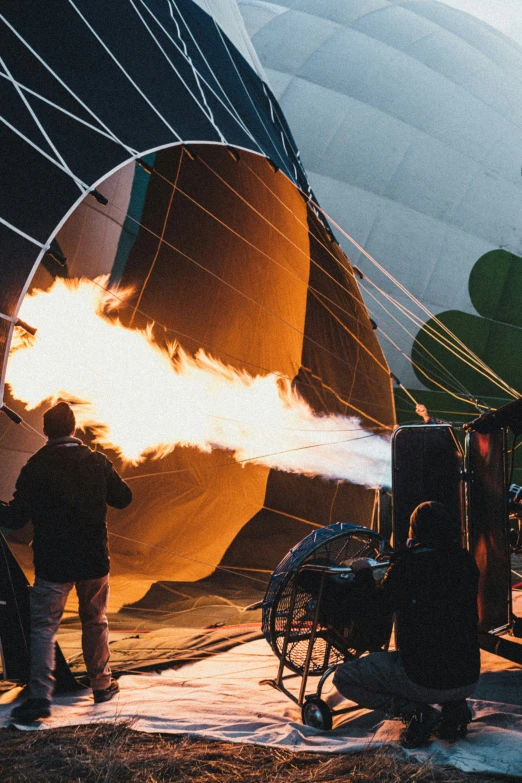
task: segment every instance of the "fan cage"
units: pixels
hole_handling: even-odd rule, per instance
[[[313,532],[292,549],[279,564],[271,576],[263,602],[262,631],[278,658],[281,659],[288,630],[289,614],[292,613],[284,663],[289,668],[299,674],[303,673],[313,626],[316,596],[298,584],[292,610],[292,597],[297,576],[301,567],[307,563],[318,560],[335,565],[360,557],[377,558],[384,551],[385,541],[379,534],[366,528],[340,522]],[[332,629],[318,621],[308,673],[312,675],[321,675],[329,668],[339,664],[356,651],[351,651],[343,635],[344,629]]]

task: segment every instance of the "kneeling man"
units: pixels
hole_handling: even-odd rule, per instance
[[[410,538],[406,550],[397,555],[380,583],[375,584],[368,560],[354,560],[352,566],[367,612],[378,614],[395,612],[397,617],[398,652],[376,652],[340,665],[333,681],[342,695],[361,706],[382,711],[393,717],[401,717],[407,725],[400,743],[405,747],[417,747],[425,743],[435,730],[440,738],[452,740],[465,735],[472,715],[465,700],[472,692],[480,674],[477,597],[479,573],[471,553],[462,548],[460,525],[440,502],[424,502],[416,508],[410,518]],[[441,705],[442,711],[435,709],[434,704]]]

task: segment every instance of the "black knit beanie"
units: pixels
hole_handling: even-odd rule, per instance
[[[460,521],[456,515],[451,514],[443,504],[433,501],[426,501],[417,506],[410,517],[410,524],[414,538],[424,544],[430,544],[434,546],[443,545],[459,540],[461,533]]]
[[[43,420],[43,427],[45,435],[49,438],[56,438],[68,436],[74,431],[76,425],[74,413],[71,407],[65,402],[59,402],[44,413]]]

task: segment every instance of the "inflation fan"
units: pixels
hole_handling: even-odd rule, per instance
[[[388,564],[385,540],[377,533],[366,528],[340,522],[315,531],[304,539],[285,556],[271,576],[263,603],[262,631],[280,662],[276,678],[262,681],[282,692],[302,709],[302,719],[305,724],[320,729],[331,729],[333,712],[320,696],[326,680],[339,664],[364,652],[386,648],[390,638],[392,619],[369,617],[358,611],[356,592],[350,563],[361,556],[373,560],[379,577],[383,576]],[[300,692],[297,697],[282,684],[287,680],[301,676]],[[314,693],[305,695],[308,676],[320,676],[319,684]],[[284,668],[290,669],[292,673],[284,675]]]

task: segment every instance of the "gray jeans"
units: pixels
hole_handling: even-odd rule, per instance
[[[410,714],[423,704],[442,704],[446,702],[467,698],[473,692],[475,684],[444,690],[431,689],[416,684],[407,677],[402,665],[399,652],[375,652],[363,657],[348,661],[337,669],[333,681],[339,692],[349,700],[369,709],[382,711],[393,717]]]
[[[29,687],[29,696],[35,698],[52,699],[55,681],[53,674],[55,666],[55,642],[58,629],[69,593],[75,586],[79,602],[79,613],[82,626],[82,648],[88,675],[92,689],[103,689],[109,687],[111,680],[111,672],[109,666],[108,624],[106,615],[109,593],[109,577],[105,576],[101,578],[68,583],[56,583],[47,581],[37,577],[30,593],[31,625],[31,669]]]

